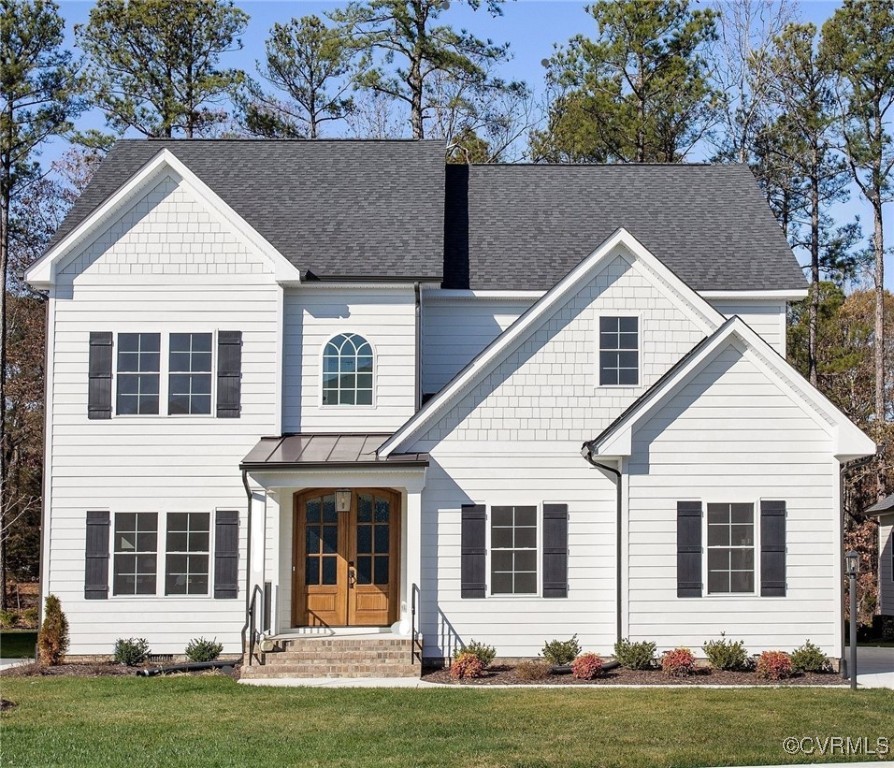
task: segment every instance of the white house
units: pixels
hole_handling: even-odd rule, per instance
[[[889,617],[888,620],[894,622],[894,494],[886,497],[868,509],[867,513],[877,517],[879,521],[878,576],[879,604],[879,614],[884,617]]]
[[[840,463],[875,452],[873,443],[785,361],[786,303],[806,296],[805,280],[747,167],[731,165],[554,166],[445,166],[439,141],[211,141],[121,141],[115,146],[27,280],[49,295],[43,590],[58,595],[70,622],[71,654],[108,654],[117,637],[146,637],[155,653],[180,653],[191,638],[216,636],[232,654],[264,634],[281,650],[308,650],[295,642],[348,637],[417,651],[436,660],[472,638],[495,645],[502,657],[535,656],[546,640],[577,634],[585,649],[608,654],[619,637],[694,648],[724,632],[751,650],[791,649],[809,639],[837,659],[842,643]],[[276,652],[259,657],[275,671]]]

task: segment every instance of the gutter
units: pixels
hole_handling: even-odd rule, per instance
[[[623,639],[622,634],[622,545],[621,534],[623,518],[622,510],[623,506],[622,481],[622,474],[619,469],[594,460],[588,443],[584,443],[581,450],[581,454],[586,461],[596,468],[615,475],[616,481],[616,572],[616,639],[619,643]]]
[[[253,500],[247,477],[248,473],[244,468],[242,471],[242,482],[246,492],[247,500],[247,537],[246,560],[246,585],[245,608],[245,622],[240,632],[243,650],[247,657],[247,663],[250,667],[251,650],[246,643],[250,620],[249,614],[252,589],[251,588],[251,547],[252,525],[252,502]]]

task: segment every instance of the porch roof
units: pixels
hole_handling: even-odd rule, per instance
[[[392,454],[381,460],[375,450],[390,437],[391,433],[299,433],[279,436],[262,437],[241,462],[240,468],[244,470],[261,470],[320,468],[388,466],[429,466],[428,454],[422,453]]]

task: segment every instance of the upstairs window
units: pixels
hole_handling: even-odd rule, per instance
[[[639,339],[638,316],[602,316],[600,320],[599,361],[599,386],[636,386],[639,382]]]
[[[373,405],[373,351],[367,340],[357,334],[349,333],[336,335],[325,346],[323,356],[322,389],[322,404],[328,406]]]
[[[118,338],[117,369],[117,414],[122,415],[130,415],[159,414],[160,347],[161,336],[157,333],[119,333]]]
[[[168,413],[173,415],[190,414],[211,414],[212,356],[212,333],[171,333],[170,338],[169,364]]]

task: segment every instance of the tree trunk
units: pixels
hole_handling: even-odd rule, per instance
[[[12,171],[8,163],[4,163],[0,194],[0,277],[2,277],[2,292],[0,292],[0,609],[7,610],[6,578],[7,574],[6,561],[8,471],[8,463],[6,419],[6,387],[7,329],[7,282],[9,247],[10,176]]]
[[[411,94],[411,123],[413,139],[424,139],[423,102],[423,87],[421,71],[421,54],[414,56],[410,68],[408,79],[408,83]]]
[[[880,428],[885,422],[886,418],[885,395],[885,330],[884,283],[884,243],[881,190],[877,188],[874,192],[872,203],[874,218],[874,225],[873,246],[875,262],[875,290],[876,296],[875,321],[875,416]]]
[[[817,329],[820,300],[819,284],[820,280],[819,254],[820,248],[820,196],[819,161],[817,147],[813,148],[813,174],[811,180],[811,240],[810,244],[811,260],[811,294],[809,306],[808,325],[808,377],[811,384],[817,387]]]

